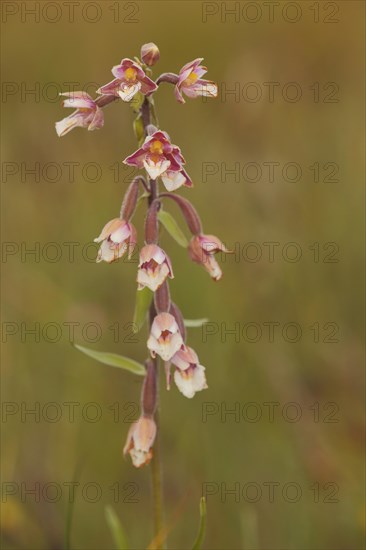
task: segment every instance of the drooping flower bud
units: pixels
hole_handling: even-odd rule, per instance
[[[222,272],[220,267],[214,256],[214,254],[220,251],[226,253],[231,253],[218,238],[212,235],[206,235],[200,234],[194,236],[190,241],[188,249],[190,257],[193,261],[202,265],[208,271],[212,278],[216,281],[220,280],[222,276]]]
[[[120,211],[121,218],[127,221],[131,218],[135,210],[137,202],[138,196],[139,185],[140,175],[132,181],[125,194],[121,208],[121,213]]]
[[[154,420],[151,416],[142,415],[137,422],[133,423],[128,433],[127,440],[123,452],[125,455],[129,452],[134,466],[138,468],[149,463],[152,459],[153,453],[152,449],[156,435],[157,428]]]
[[[157,313],[162,313],[169,312],[171,304],[170,300],[170,296],[169,285],[166,279],[162,284],[156,291],[154,295],[154,301]]]
[[[170,311],[170,312],[174,317],[178,325],[181,334],[184,341],[186,340],[186,328],[184,324],[184,321],[183,316],[179,308],[175,303],[171,302]]]
[[[160,57],[160,53],[158,48],[155,43],[150,42],[145,44],[141,47],[141,59],[146,65],[150,66],[150,67],[154,65],[159,61]]]
[[[93,241],[101,244],[96,261],[99,262],[104,261],[110,263],[120,258],[128,251],[128,257],[130,258],[137,243],[137,235],[135,227],[129,222],[120,218],[115,218],[106,224],[102,230],[101,234]]]
[[[158,242],[159,232],[158,213],[160,209],[160,200],[154,200],[149,207],[146,217],[145,222],[145,240],[147,244],[155,244]]]
[[[173,356],[181,347],[183,343],[183,340],[177,323],[172,315],[168,313],[159,313],[154,319],[153,323],[152,323],[150,335],[147,344],[147,346],[154,358],[157,354],[165,361],[169,361]]]
[[[147,287],[154,292],[163,284],[167,277],[174,278],[170,260],[166,253],[161,248],[155,244],[147,244],[140,250],[140,258],[138,272],[137,276],[138,290],[140,290]]]
[[[183,215],[190,230],[193,235],[198,235],[202,233],[202,226],[200,218],[196,210],[193,206],[190,201],[180,196],[169,193],[161,193],[159,197],[166,197],[171,199],[177,203]]]
[[[208,388],[205,375],[205,367],[199,364],[199,361],[197,355],[193,349],[189,347],[183,347],[174,355],[171,361],[176,367],[174,374],[174,379],[178,388],[185,397],[192,398],[195,394],[197,392]]]

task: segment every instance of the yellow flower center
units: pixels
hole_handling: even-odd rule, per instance
[[[137,72],[134,68],[130,67],[126,69],[124,75],[126,80],[129,81],[135,81]]]
[[[195,83],[198,78],[198,75],[194,72],[192,71],[190,75],[185,79],[183,84],[186,86],[190,86]]]
[[[163,153],[163,144],[158,140],[154,140],[150,146],[150,152],[154,155],[162,155]]]

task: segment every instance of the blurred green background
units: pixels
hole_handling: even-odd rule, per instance
[[[105,109],[105,129],[91,133],[78,129],[59,140],[53,124],[68,114],[55,96],[71,82],[104,84],[112,78],[109,70],[123,58],[138,55],[143,42],[157,42],[162,57],[153,74],[179,70],[185,63],[202,55],[209,69],[207,77],[230,89],[253,81],[263,95],[257,102],[246,97],[220,94],[216,101],[187,100],[186,105],[177,104],[172,87],[164,83],[155,95],[160,124],[182,148],[195,188],[182,191],[199,209],[207,233],[216,234],[238,252],[223,262],[224,278],[216,285],[163,230],[161,241],[173,261],[175,278],[171,285],[172,296],[188,319],[207,317],[211,324],[202,329],[189,329],[189,342],[207,369],[209,389],[187,401],[174,386],[168,394],[161,379],[161,412],[166,510],[170,548],[191,548],[199,525],[198,501],[208,482],[212,495],[208,497],[207,549],[362,549],[364,536],[363,414],[363,251],[362,244],[364,125],[364,4],[360,2],[298,2],[296,9],[281,1],[271,22],[266,4],[179,2],[101,2],[79,2],[72,22],[63,2],[60,21],[50,2],[38,22],[23,10],[35,3],[3,2],[3,14],[2,185],[3,259],[3,362],[2,529],[3,549],[64,549],[70,482],[79,481],[73,511],[71,547],[77,549],[115,548],[104,514],[105,505],[113,506],[126,530],[131,548],[146,548],[153,538],[149,470],[136,470],[121,455],[131,418],[136,418],[141,379],[94,362],[71,348],[68,326],[74,322],[76,342],[96,349],[113,351],[143,361],[146,355],[146,329],[132,338],[130,324],[134,310],[136,262],[95,265],[95,247],[85,248],[108,220],[117,216],[129,174],[120,162],[136,148],[130,108],[119,101]],[[223,177],[222,164],[228,168],[257,162],[263,174],[255,183],[252,173]],[[289,162],[299,163],[302,174],[297,182],[286,181],[281,170]],[[302,332],[297,342],[289,342],[282,332],[286,323],[298,323]],[[290,81],[300,86],[302,97],[293,103],[281,94]],[[297,262],[285,261],[282,252],[292,242],[303,254]],[[279,163],[273,183],[268,179],[267,162]],[[216,174],[204,177],[205,163],[214,163]],[[268,255],[268,242],[277,242],[273,262]],[[141,206],[135,220],[141,236],[143,213]],[[270,102],[267,82],[278,82]],[[277,323],[272,342],[268,336],[269,322]],[[38,162],[40,177],[25,173]],[[249,242],[263,253],[257,262]],[[317,183],[312,166],[317,162],[321,170]],[[73,183],[69,175],[70,162],[76,169]],[[225,414],[225,410],[235,408],[239,416]],[[275,487],[274,498],[269,495],[268,482]],[[214,414],[203,416],[209,402]],[[40,338],[25,331],[35,327]],[[26,409],[37,409],[38,415],[26,414]],[[224,12],[241,7],[234,16]],[[72,262],[69,243],[75,243]],[[336,164],[337,174],[327,181]],[[90,163],[99,163],[98,174]]]

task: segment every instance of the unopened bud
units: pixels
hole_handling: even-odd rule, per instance
[[[160,53],[158,48],[155,43],[149,42],[151,43],[144,44],[141,48],[141,58],[144,63],[150,67],[154,65],[158,62],[160,57]]]
[[[164,282],[157,290],[154,294],[154,299],[156,311],[159,313],[165,312],[169,312],[171,303],[170,298],[169,286],[166,280]]]
[[[121,208],[121,217],[127,221],[129,221],[133,214],[135,210],[138,198],[139,184],[141,177],[137,176],[131,183],[126,192],[123,201]]]
[[[170,310],[170,314],[174,317],[177,323],[184,342],[186,341],[186,331],[184,323],[184,320],[181,312],[177,305],[175,303],[171,302]]]
[[[147,244],[157,244],[158,240],[159,232],[158,216],[158,212],[160,208],[160,204],[159,200],[154,200],[151,204],[147,213],[145,221],[145,240]]]

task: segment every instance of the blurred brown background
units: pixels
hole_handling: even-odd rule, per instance
[[[161,242],[172,258],[175,274],[171,293],[187,319],[207,317],[211,323],[204,328],[189,329],[189,342],[207,369],[209,389],[188,401],[173,387],[169,393],[161,386],[162,447],[170,548],[191,548],[198,528],[198,500],[207,487],[213,494],[208,499],[207,549],[361,549],[364,533],[363,418],[364,414],[362,361],[363,311],[363,265],[361,232],[363,228],[364,82],[364,3],[351,1],[279,3],[229,2],[78,2],[72,18],[69,3],[3,2],[2,95],[3,349],[3,492],[2,533],[4,549],[64,548],[71,481],[78,480],[71,532],[72,549],[115,548],[104,514],[105,505],[113,506],[125,528],[132,548],[145,548],[151,540],[152,521],[148,469],[136,470],[120,456],[131,418],[135,418],[141,379],[94,362],[71,348],[70,340],[95,349],[113,351],[144,361],[147,328],[131,339],[136,263],[94,264],[95,247],[85,248],[109,219],[117,216],[129,174],[120,162],[136,148],[130,108],[119,101],[105,109],[105,129],[91,133],[78,129],[59,140],[53,124],[68,114],[55,95],[71,82],[104,84],[113,78],[109,70],[123,58],[138,55],[143,42],[155,41],[162,57],[153,74],[179,70],[185,63],[202,55],[209,69],[207,77],[220,83],[220,97],[215,101],[187,100],[186,105],[177,104],[171,87],[164,83],[155,95],[160,124],[182,148],[195,188],[184,192],[200,210],[206,232],[218,235],[237,252],[223,262],[224,278],[216,285],[164,231]],[[135,223],[140,230],[144,211],[140,206]],[[268,163],[276,163],[273,181],[268,177]],[[269,337],[268,323],[275,323],[273,339]],[[240,91],[240,96],[225,94],[224,89]],[[224,174],[236,165],[239,175]],[[273,258],[266,243],[275,243]]]

